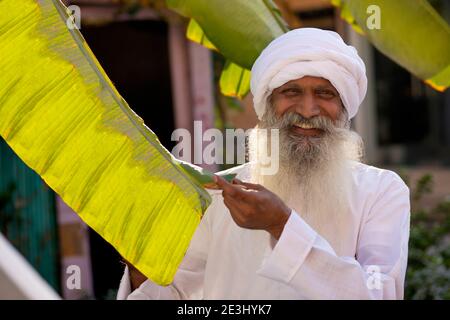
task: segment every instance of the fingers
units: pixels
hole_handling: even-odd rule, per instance
[[[231,216],[238,226],[243,226],[245,220],[244,218],[246,215],[243,211],[240,204],[232,198],[228,197],[224,198],[224,203],[227,207],[228,208],[231,215]]]
[[[219,190],[220,189],[217,185],[216,183],[207,183],[203,184],[203,187],[207,189]]]
[[[230,212],[235,213],[240,213],[241,209],[237,203],[232,198],[228,197],[227,197],[225,198],[224,199],[224,203],[230,211]]]
[[[213,176],[214,180],[214,181],[219,188],[226,192],[230,194],[233,194],[235,189],[231,184],[221,177],[216,175]]]
[[[253,210],[253,206],[254,206],[253,202],[239,199],[236,199],[236,197],[232,197],[226,194],[225,194],[223,198],[226,205],[230,204],[232,207],[242,212],[250,212]]]
[[[262,190],[265,188],[264,187],[258,184],[248,183],[249,182],[244,182],[236,178],[233,179],[232,184],[227,181],[221,177],[219,176],[214,175],[214,179],[215,183],[219,186],[219,188],[223,190],[227,190],[231,191],[231,187],[232,188],[237,185],[246,187],[247,189],[258,190]]]
[[[243,182],[238,179],[233,179],[233,185],[221,177],[217,176],[214,176],[214,180],[219,188],[223,190],[223,194],[224,198],[228,196],[232,197],[236,200],[240,200],[248,202],[254,202],[257,195],[256,191],[260,191],[265,190],[263,186],[256,184],[249,183]]]
[[[214,175],[214,180],[219,188],[223,190],[223,195],[234,197],[241,199],[245,196],[241,186],[231,184],[221,177],[219,176]]]
[[[248,189],[258,190],[262,190],[263,188],[264,187],[258,184],[256,184],[245,182],[244,182],[236,178],[234,178],[233,181],[234,184],[236,184],[244,186]]]

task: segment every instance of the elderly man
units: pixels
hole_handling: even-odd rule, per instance
[[[358,135],[349,129],[349,121],[355,114],[365,95],[367,83],[364,64],[353,47],[346,45],[337,33],[310,28],[292,30],[274,40],[261,54],[253,66],[251,87],[256,112],[259,118],[258,128],[279,130],[279,170],[273,175],[262,174],[264,165],[258,160],[261,151],[271,140],[257,130],[250,138],[250,162],[231,170],[238,174],[232,184],[216,176],[216,181],[221,190],[211,190],[213,201],[202,220],[192,240],[186,255],[171,285],[163,288],[151,282],[130,265],[126,269],[119,288],[118,299],[141,299],[402,299],[408,250],[410,205],[408,188],[395,173],[363,164],[359,161],[361,156],[361,142]]]

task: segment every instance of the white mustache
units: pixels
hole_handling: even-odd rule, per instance
[[[289,128],[293,126],[297,126],[311,128],[320,129],[327,132],[332,132],[335,127],[331,120],[328,118],[323,116],[319,116],[312,118],[308,119],[296,114],[291,115],[289,114],[285,116],[287,120],[282,120],[283,128]]]
[[[272,113],[267,115],[266,119],[264,120],[268,126],[273,128],[277,128],[281,131],[289,130],[293,126],[297,126],[313,128],[320,129],[328,133],[333,132],[336,128],[333,122],[330,118],[323,116],[316,116],[312,118],[306,118],[297,113],[289,112],[279,117]]]

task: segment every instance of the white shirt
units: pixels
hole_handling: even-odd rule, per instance
[[[167,287],[159,286],[148,280],[131,293],[129,275],[126,269],[119,288],[117,299],[402,299],[408,252],[410,211],[409,190],[399,176],[393,172],[355,162],[352,172],[352,180],[355,192],[351,195],[350,212],[345,218],[350,230],[343,240],[345,255],[338,256],[327,241],[313,229],[293,209],[278,242],[266,231],[245,229],[236,225],[223,202],[221,192],[210,191],[213,199],[195,233],[185,256],[175,276],[173,283]],[[237,178],[245,181],[249,174],[248,164],[236,168]]]

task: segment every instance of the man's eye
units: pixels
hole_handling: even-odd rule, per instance
[[[317,94],[321,97],[326,99],[330,99],[336,96],[335,95],[332,91],[331,91],[326,90],[322,91],[318,91]]]
[[[281,93],[285,95],[294,95],[300,93],[300,90],[295,88],[287,88],[281,91]]]

